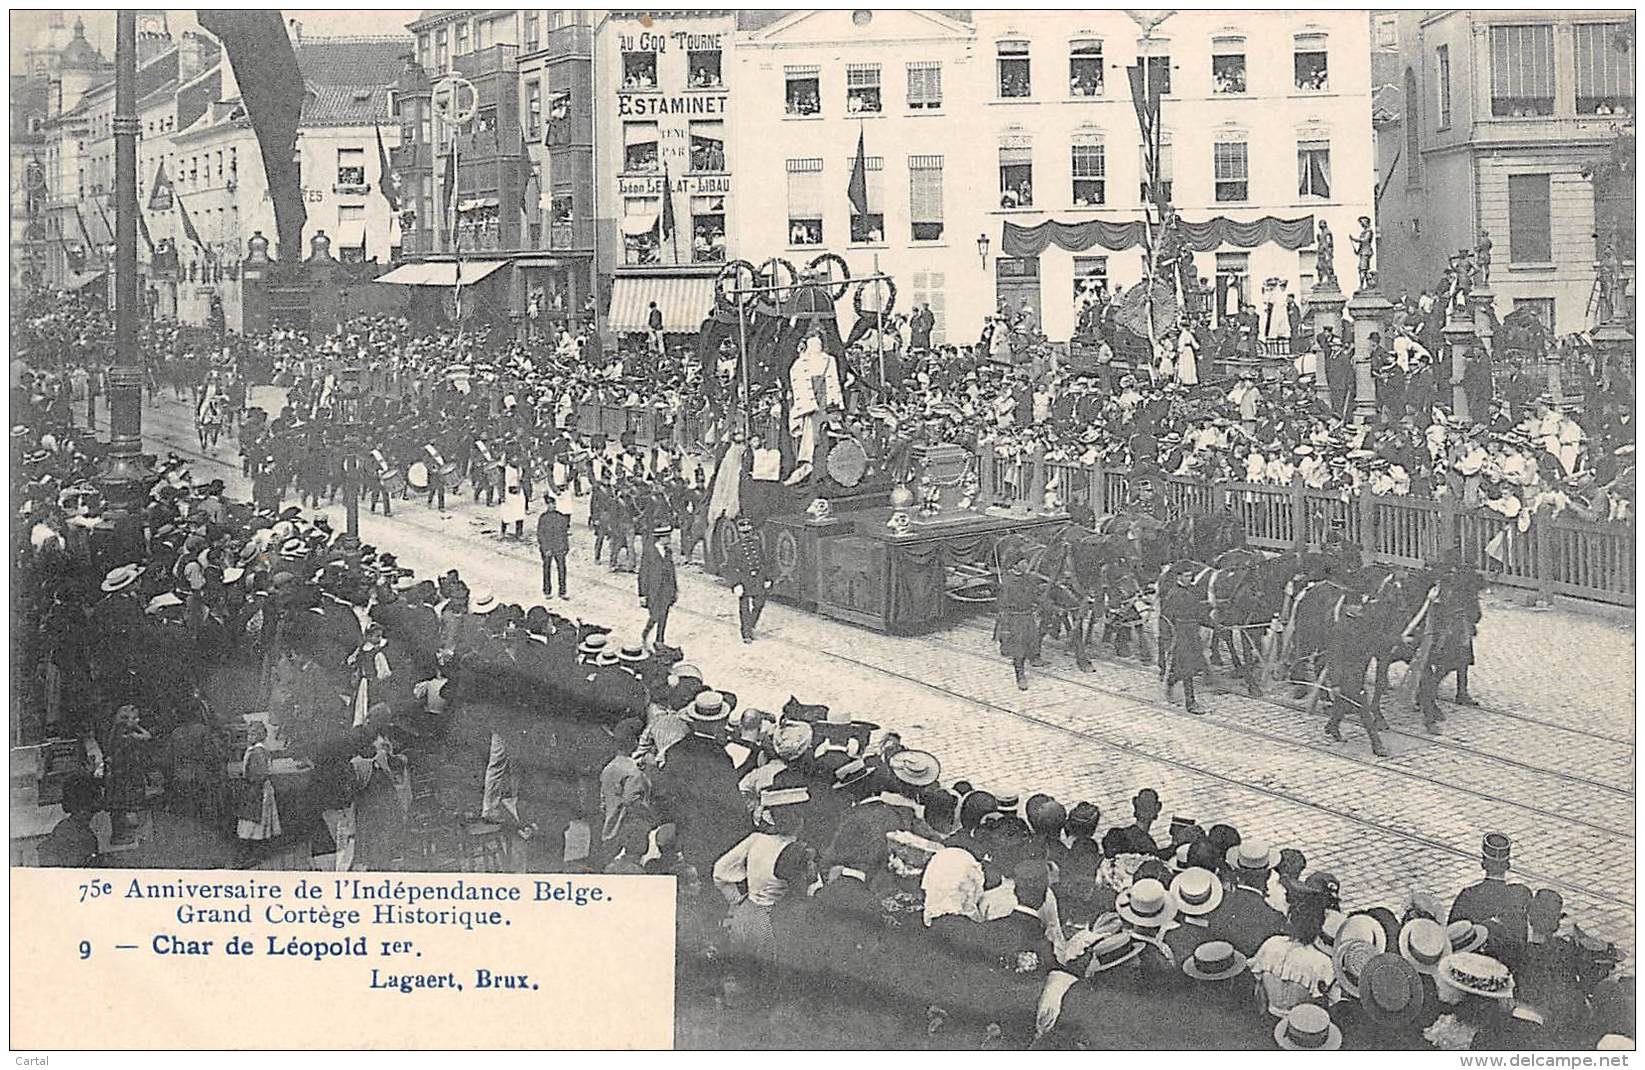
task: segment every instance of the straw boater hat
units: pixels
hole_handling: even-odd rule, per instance
[[[728,715],[723,694],[711,690],[698,693],[687,715],[688,719],[695,723],[704,725],[723,724]]]
[[[476,590],[471,593],[469,608],[470,613],[478,615],[486,615],[498,608],[499,603],[491,592],[483,590]]]
[[[1410,919],[1402,928],[1398,938],[1399,954],[1421,974],[1433,976],[1437,970],[1439,962],[1449,950],[1448,934],[1445,927],[1430,918],[1419,917]]]
[[[602,632],[585,637],[578,646],[578,654],[587,657],[595,657],[604,652],[609,642],[609,637]]]
[[[156,615],[165,610],[184,605],[184,600],[173,592],[165,592],[149,600],[144,611],[146,615]]]
[[[1225,855],[1225,861],[1232,868],[1252,872],[1265,872],[1272,869],[1279,861],[1279,851],[1268,847],[1265,841],[1255,838],[1249,838],[1229,848]]]
[[[617,659],[622,662],[629,663],[637,663],[647,661],[647,655],[643,646],[637,643],[623,644],[617,652]]]
[[[1338,984],[1348,996],[1359,997],[1361,976],[1368,963],[1380,953],[1367,941],[1356,939],[1345,939],[1338,942],[1333,957],[1333,963]]]
[[[1117,897],[1115,910],[1122,919],[1135,926],[1147,928],[1162,927],[1174,920],[1178,910],[1176,902],[1161,882],[1150,878],[1136,882]]]
[[[1176,875],[1172,880],[1170,887],[1171,895],[1181,913],[1191,917],[1203,916],[1216,909],[1223,900],[1225,892],[1221,881],[1210,871],[1200,867],[1191,867]]]
[[[1383,952],[1373,957],[1361,970],[1359,984],[1361,1006],[1374,1021],[1396,1025],[1414,1021],[1423,1013],[1424,989],[1420,974],[1413,964],[1398,955]]]
[[[835,784],[832,786],[836,789],[847,787],[864,779],[871,774],[872,769],[863,758],[858,757],[841,765],[834,773]]]
[[[1436,981],[1458,992],[1492,999],[1511,1000],[1514,993],[1514,980],[1508,968],[1496,959],[1474,952],[1464,952],[1448,955],[1442,959],[1436,973]]]
[[[1448,944],[1447,953],[1452,954],[1476,951],[1486,943],[1489,937],[1489,930],[1485,925],[1460,919],[1446,926],[1446,937]]]
[[[127,564],[116,568],[108,572],[101,584],[101,590],[106,593],[117,593],[125,590],[136,583],[143,571],[141,566],[137,564]]]
[[[933,755],[927,752],[916,750],[903,750],[895,753],[887,761],[887,766],[901,784],[915,788],[925,787],[938,781],[941,768],[939,760]]]
[[[1377,952],[1386,951],[1387,934],[1381,925],[1373,918],[1365,914],[1354,914],[1345,919],[1335,937],[1335,943],[1337,947],[1351,940],[1362,940],[1372,945]]]
[[[1183,965],[1183,973],[1194,980],[1207,981],[1224,981],[1239,975],[1247,969],[1248,959],[1226,941],[1214,940],[1205,942],[1196,947],[1191,956]]]
[[[1341,1031],[1324,1009],[1314,1004],[1304,1003],[1293,1008],[1276,1026],[1274,1033],[1276,1043],[1283,1049],[1293,1051],[1332,1051],[1340,1049],[1342,1041]]]
[[[1137,957],[1143,949],[1144,945],[1131,939],[1128,935],[1121,933],[1107,936],[1097,941],[1091,948],[1091,962],[1086,972],[1087,976],[1115,968]]]

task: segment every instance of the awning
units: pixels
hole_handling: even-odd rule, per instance
[[[481,197],[460,201],[458,208],[459,213],[466,213],[482,209],[495,208],[498,204],[498,199],[494,197]]]
[[[426,261],[403,265],[377,278],[375,282],[395,285],[441,287],[455,287],[457,280],[457,264],[453,261]],[[464,260],[462,264],[462,283],[468,285],[480,281],[506,265],[507,261]]]
[[[105,270],[92,273],[78,274],[71,274],[66,281],[65,289],[72,292],[81,290],[89,286],[99,284],[108,276]]]
[[[695,334],[714,306],[714,276],[619,276],[614,279],[608,318],[609,330],[620,333],[642,332],[646,330],[650,302],[655,301],[663,315],[664,331]]]

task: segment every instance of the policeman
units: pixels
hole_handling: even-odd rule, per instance
[[[1206,621],[1207,607],[1194,589],[1194,576],[1184,571],[1176,576],[1175,583],[1164,587],[1160,596],[1161,625],[1169,635],[1170,647],[1165,680],[1167,699],[1175,684],[1180,681],[1183,685],[1185,708],[1190,714],[1204,714],[1196,701],[1193,676],[1205,669],[1205,656],[1201,643],[1200,628]]]
[[[1490,931],[1489,951],[1513,969],[1522,956],[1528,936],[1528,914],[1533,894],[1526,885],[1507,882],[1511,856],[1511,841],[1504,833],[1490,831],[1482,838],[1481,865],[1486,877],[1460,891],[1450,910],[1448,922],[1464,920],[1487,925]]]
[[[1343,740],[1340,730],[1341,721],[1352,711],[1364,729],[1376,756],[1386,758],[1387,754],[1378,734],[1365,692],[1365,678],[1371,661],[1383,647],[1376,630],[1365,625],[1365,603],[1350,598],[1343,603],[1341,620],[1332,625],[1326,649],[1326,678],[1332,694],[1331,712],[1325,727],[1326,735],[1339,742]]]

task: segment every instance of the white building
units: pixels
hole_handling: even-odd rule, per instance
[[[739,35],[736,57],[739,110],[731,153],[741,196],[730,245],[733,256],[759,263],[776,256],[803,268],[823,252],[843,256],[855,277],[878,268],[896,280],[898,311],[928,302],[936,318],[933,340],[973,340],[991,300],[977,248],[980,203],[988,193],[972,166],[980,74],[970,25],[936,12],[884,9],[875,11],[821,10],[794,12],[765,27]],[[847,195],[860,137],[863,146],[868,212],[858,214]],[[851,306],[841,302],[842,328],[850,326]]]
[[[970,342],[1000,301],[1033,310],[1049,338],[1066,340],[1075,328],[1077,288],[1094,278],[1118,289],[1141,279],[1144,259],[1140,243],[1115,239],[1116,225],[1142,222],[1146,200],[1141,135],[1126,69],[1146,52],[1150,80],[1163,80],[1161,177],[1174,210],[1189,225],[1264,221],[1327,220],[1336,239],[1335,270],[1345,293],[1355,285],[1351,240],[1358,216],[1371,215],[1375,180],[1371,133],[1368,18],[1361,12],[1176,12],[1147,29],[1125,12],[974,10],[969,23],[936,12],[799,12],[737,38],[738,111],[729,155],[744,178],[730,241],[731,256],[754,260],[777,255],[799,262],[816,249],[841,253],[857,274],[870,269],[875,255],[899,283],[899,310],[929,300],[946,340]],[[1264,279],[1278,277],[1297,293],[1315,283],[1312,243],[1250,239],[1195,250],[1198,274],[1253,301]],[[845,191],[860,131],[869,161],[869,218],[854,222]]]

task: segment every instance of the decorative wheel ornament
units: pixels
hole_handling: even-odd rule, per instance
[[[879,315],[888,316],[894,311],[897,292],[894,282],[889,278],[858,282],[853,297],[853,306],[859,318],[874,315],[875,309],[864,309],[864,294],[870,287],[874,288],[876,297],[880,295],[882,286],[885,297],[883,305],[878,308]]]
[[[773,286],[778,288],[755,295],[758,309],[768,315],[779,315],[791,298],[799,278],[797,269],[791,261],[774,257],[764,262],[758,270],[758,284],[762,286]]]
[[[823,253],[811,260],[807,266],[808,274],[815,276],[820,273],[825,273],[828,291],[832,300],[836,302],[843,299],[850,287],[851,272],[848,263],[842,256],[832,253]]]
[[[739,259],[727,263],[715,280],[715,298],[717,306],[723,309],[734,311],[739,303],[746,305],[756,296],[745,292],[736,299],[732,298],[734,291],[746,291],[759,283],[758,269],[751,262]]]

